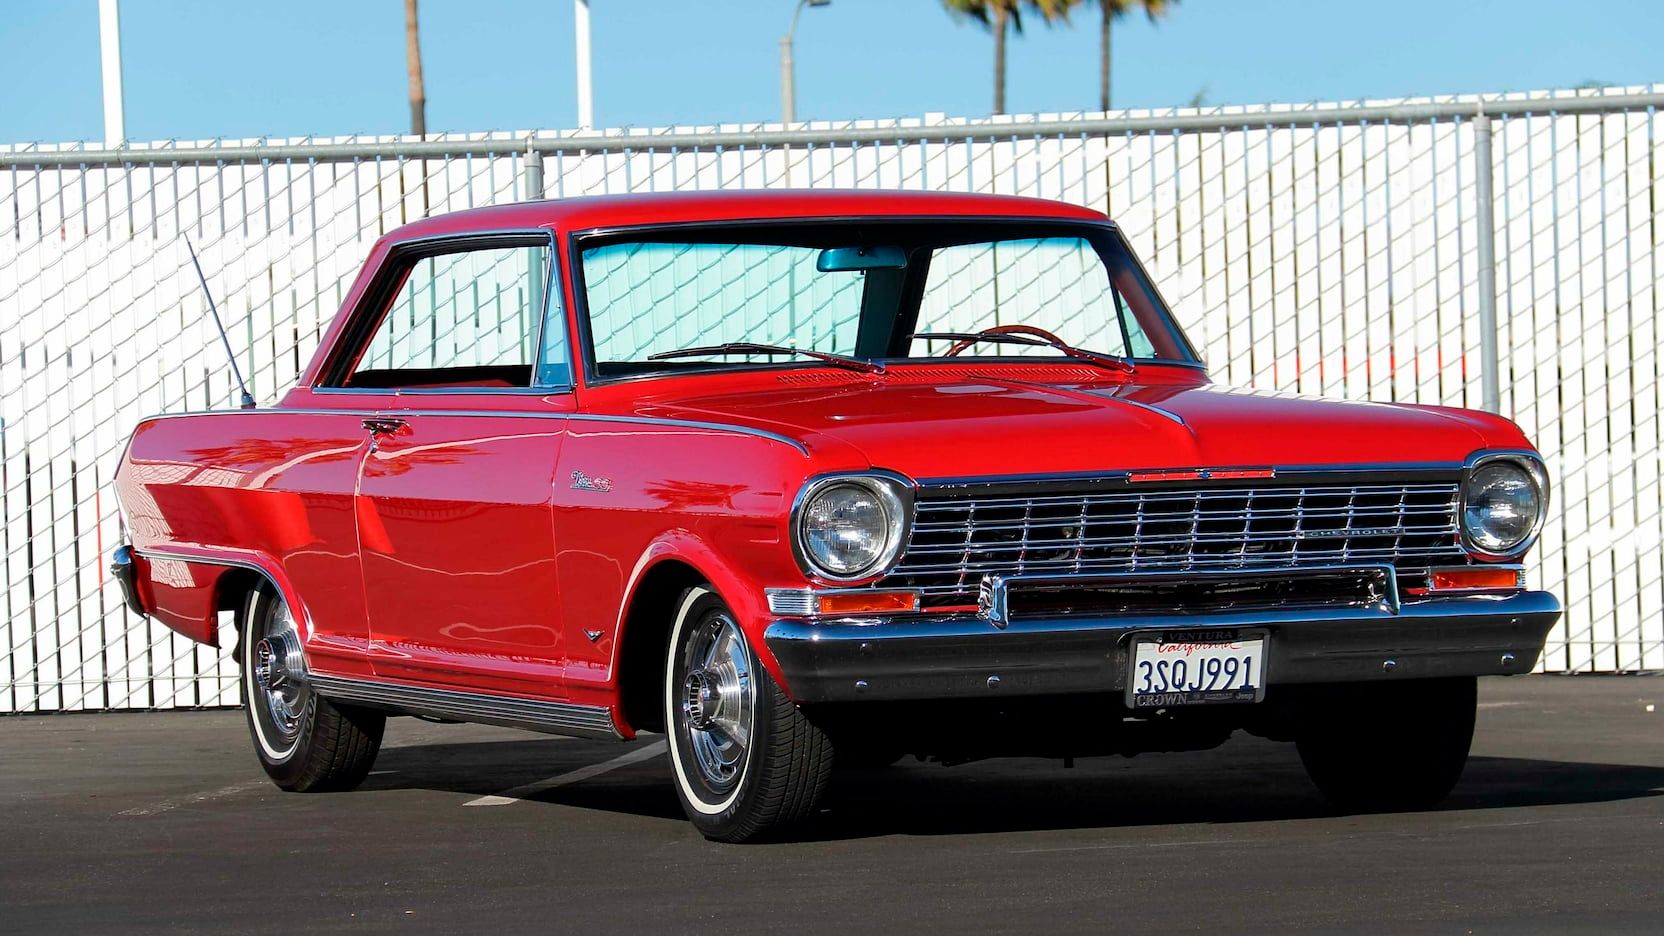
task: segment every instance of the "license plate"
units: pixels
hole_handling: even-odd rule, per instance
[[[1266,637],[1264,632],[1221,632],[1141,634],[1134,638],[1126,696],[1128,707],[1148,709],[1203,704],[1257,702],[1263,698]]]

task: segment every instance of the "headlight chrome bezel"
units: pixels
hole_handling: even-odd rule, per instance
[[[1467,460],[1461,478],[1456,518],[1461,544],[1469,553],[1482,558],[1501,560],[1514,560],[1524,555],[1536,543],[1546,524],[1550,500],[1550,485],[1546,466],[1538,453],[1531,451],[1494,451],[1476,454]],[[1528,535],[1516,545],[1506,550],[1496,551],[1481,545],[1471,535],[1467,521],[1469,486],[1479,469],[1497,462],[1507,462],[1521,469],[1529,477],[1537,492],[1537,516]]]
[[[888,573],[899,560],[906,546],[912,525],[915,485],[911,480],[897,473],[880,470],[841,472],[811,478],[799,492],[793,503],[790,519],[790,537],[793,554],[800,568],[812,579],[842,584],[873,581]],[[864,488],[876,496],[887,515],[887,540],[874,561],[853,573],[840,573],[823,567],[816,559],[808,544],[805,523],[809,505],[827,490],[843,485]]]

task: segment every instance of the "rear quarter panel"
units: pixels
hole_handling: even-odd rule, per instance
[[[241,566],[259,570],[279,588],[298,615],[310,660],[325,670],[350,674],[367,672],[364,656],[367,640],[363,586],[356,555],[357,537],[352,498],[359,460],[367,440],[358,415],[270,410],[155,417],[138,425],[114,480],[133,544],[142,558],[140,571],[156,617],[171,628],[203,642],[218,644],[215,622],[219,585],[229,570]]]

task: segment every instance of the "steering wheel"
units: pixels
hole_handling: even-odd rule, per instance
[[[1065,344],[1055,334],[1036,326],[1025,324],[1009,324],[996,326],[978,331],[977,334],[989,336],[1014,334],[1038,337],[1057,345]],[[957,342],[945,353],[944,357],[957,357],[977,342],[966,339]]]

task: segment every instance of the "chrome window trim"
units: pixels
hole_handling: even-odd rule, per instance
[[[1550,482],[1545,462],[1539,452],[1527,449],[1502,449],[1475,452],[1464,462],[1462,479],[1458,494],[1457,523],[1461,544],[1472,555],[1481,559],[1513,560],[1521,558],[1537,542],[1548,522],[1551,499]],[[1511,461],[1523,468],[1537,487],[1540,497],[1538,517],[1530,534],[1514,549],[1501,553],[1495,553],[1479,547],[1469,536],[1465,520],[1468,481],[1476,470],[1491,461]]]
[[[366,303],[375,301],[389,269],[402,262],[401,255],[412,250],[424,251],[428,248],[458,245],[457,250],[442,250],[432,255],[468,252],[468,242],[520,238],[539,238],[547,241],[548,254],[544,277],[544,296],[533,337],[533,355],[530,363],[532,383],[526,387],[508,388],[470,388],[480,393],[535,391],[543,389],[536,382],[542,363],[544,330],[548,320],[548,298],[554,290],[561,288],[558,239],[552,227],[490,229],[427,235],[400,240],[388,245],[388,252],[356,304],[347,312],[345,324],[326,356],[316,378],[307,389],[314,391],[340,391],[409,390],[422,388],[356,388],[329,384],[330,372],[340,366],[344,351],[359,351],[375,338],[373,330],[351,349],[344,348],[344,343],[352,341],[351,328],[365,313]],[[341,375],[342,381],[350,379],[351,373]],[[387,297],[389,305],[397,294]]]
[[[815,476],[807,480],[794,497],[789,514],[789,536],[794,559],[810,579],[842,584],[863,583],[876,581],[889,573],[901,559],[910,537],[913,522],[916,486],[913,480],[897,472],[881,469],[871,469],[863,471],[834,472]],[[811,497],[828,487],[841,483],[856,483],[877,491],[878,483],[894,484],[902,512],[899,528],[893,541],[873,564],[855,575],[839,575],[819,567],[813,560],[803,542],[803,509]]]
[[[795,361],[741,366],[714,364],[696,369],[601,377],[597,372],[586,287],[583,276],[583,241],[660,231],[673,232],[716,228],[845,223],[920,223],[925,222],[1050,224],[1106,230],[1119,239],[1168,321],[1167,325],[1192,359],[1184,361],[1154,358],[1126,358],[1134,364],[1187,367],[1206,374],[1207,366],[1177,316],[1119,225],[1112,219],[1022,215],[878,214],[761,217],[593,226],[564,232],[574,300],[573,308],[567,311],[577,326],[581,368],[574,367],[574,378],[581,371],[583,387],[744,370],[767,371],[778,369],[826,367],[824,363]],[[987,362],[1013,361],[1032,364],[1053,364],[1080,360],[1061,355],[1057,357],[975,358]],[[888,358],[875,360],[885,364],[930,363],[941,364],[942,358]]]

